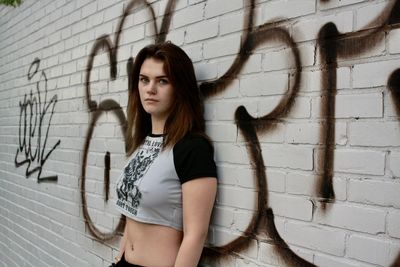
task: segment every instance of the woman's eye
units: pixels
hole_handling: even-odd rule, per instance
[[[146,83],[148,82],[148,79],[143,77],[142,76],[139,80],[141,81],[139,82]]]
[[[164,79],[160,79],[159,82],[161,85],[165,85],[168,84],[168,80]]]

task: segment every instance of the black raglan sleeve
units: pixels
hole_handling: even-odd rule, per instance
[[[214,159],[213,147],[205,137],[192,135],[188,135],[178,142],[174,147],[173,151],[175,168],[181,183],[182,184],[186,182],[197,178],[206,177],[217,177],[217,173],[216,166]]]

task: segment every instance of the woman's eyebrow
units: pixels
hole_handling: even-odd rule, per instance
[[[168,79],[168,76],[166,75],[162,75],[154,77],[157,79],[166,78]],[[146,78],[148,78],[148,76],[144,74],[141,73],[138,75]]]

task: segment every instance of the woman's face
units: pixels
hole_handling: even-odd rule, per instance
[[[140,70],[138,87],[141,103],[145,111],[151,115],[153,119],[162,120],[166,120],[170,112],[172,106],[174,94],[174,90],[171,83],[169,79],[164,71],[164,64],[162,61],[151,58],[147,58],[143,63]]]

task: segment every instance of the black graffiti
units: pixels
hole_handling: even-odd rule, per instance
[[[51,154],[62,141],[58,140],[47,153],[45,153],[47,144],[48,136],[55,107],[57,100],[57,95],[54,95],[48,103],[47,98],[47,94],[48,90],[47,85],[47,78],[45,72],[41,70],[39,79],[36,83],[36,95],[33,94],[32,89],[30,92],[29,97],[25,93],[24,100],[19,102],[20,109],[19,124],[19,131],[18,136],[19,146],[16,152],[15,159],[15,166],[18,167],[27,164],[26,170],[25,174],[27,178],[37,172],[37,182],[50,181],[57,181],[58,177],[54,176],[40,177],[45,163]],[[29,81],[38,73],[39,70],[40,60],[36,58],[30,66],[27,76]],[[48,116],[48,120],[47,129],[43,138],[44,119],[47,114]],[[42,103],[40,88],[44,82],[44,98]]]
[[[230,69],[219,79],[213,82],[203,83],[200,87],[204,95],[208,97],[215,95],[223,91],[234,77],[238,74],[253,51],[262,44],[273,41],[279,41],[291,49],[293,57],[295,63],[294,80],[287,94],[281,100],[275,108],[268,114],[258,118],[253,118],[243,106],[238,107],[235,113],[235,120],[238,127],[246,142],[248,143],[247,148],[252,165],[255,166],[254,171],[258,193],[257,206],[257,210],[243,235],[223,246],[219,247],[210,247],[205,250],[205,255],[214,258],[224,256],[233,251],[238,252],[244,250],[250,245],[250,241],[261,231],[265,232],[274,242],[274,248],[284,261],[293,265],[306,266],[314,266],[294,253],[280,236],[275,226],[273,212],[268,203],[268,192],[266,170],[259,141],[258,136],[269,131],[273,131],[280,119],[287,115],[294,103],[301,81],[301,64],[299,51],[295,43],[286,29],[279,27],[271,27],[271,24],[267,24],[254,28],[252,22],[255,2],[251,0],[248,20],[245,29],[248,29],[244,36],[244,41],[240,51]]]
[[[87,159],[89,151],[90,142],[92,138],[96,123],[102,114],[108,111],[113,113],[117,118],[122,128],[122,132],[125,133],[126,129],[126,119],[124,114],[122,110],[117,103],[113,100],[104,100],[97,109],[91,112],[91,119],[85,142],[83,162],[81,172],[82,177],[81,184],[81,196],[83,207],[83,214],[87,225],[91,233],[97,238],[101,240],[108,240],[116,236],[117,232],[122,230],[125,222],[122,217],[120,219],[116,229],[109,233],[105,233],[98,229],[94,224],[90,216],[87,208],[86,191],[86,183],[85,185]],[[110,167],[111,157],[110,152],[106,151],[104,158],[105,162],[104,178],[105,184],[104,190],[106,197],[106,201],[108,201],[109,195],[110,173]]]
[[[258,207],[243,235],[223,246],[205,248],[203,257],[214,259],[223,257],[232,252],[241,252],[250,245],[250,241],[257,238],[257,234],[264,232],[272,241],[276,253],[285,265],[292,266],[315,266],[294,253],[280,236],[274,223],[273,209],[268,205],[268,188],[266,170],[258,137],[274,130],[276,125],[290,113],[299,90],[302,76],[300,53],[288,30],[277,23],[266,23],[260,26],[254,27],[254,20],[255,0],[247,0],[244,27],[243,40],[240,50],[231,66],[224,75],[215,81],[202,83],[200,89],[206,99],[223,92],[238,75],[254,50],[262,44],[273,41],[279,41],[290,49],[295,68],[290,74],[294,78],[289,90],[270,113],[257,118],[250,115],[243,105],[238,107],[235,113],[235,122],[246,142],[251,165],[254,166],[254,176],[258,193]],[[321,28],[318,35],[317,44],[321,52],[322,72],[322,79],[321,116],[323,120],[321,124],[320,137],[322,152],[318,163],[320,167],[318,191],[318,197],[321,201],[323,209],[326,202],[333,202],[335,198],[332,179],[334,163],[335,129],[335,103],[337,87],[337,59],[351,57],[367,51],[382,41],[379,33],[397,27],[400,19],[400,1],[396,0],[376,19],[384,22],[381,26],[370,29],[363,29],[356,32],[343,34],[339,33],[334,23],[328,23]],[[160,31],[157,30],[154,12],[151,6],[143,0],[137,1],[131,0],[128,5],[118,25],[116,35],[113,43],[108,35],[100,36],[93,46],[88,62],[86,80],[86,95],[89,108],[93,116],[86,139],[84,157],[82,164],[82,199],[85,219],[92,234],[101,240],[112,238],[123,224],[122,218],[118,227],[113,233],[106,234],[99,231],[93,224],[87,212],[85,192],[85,171],[90,140],[95,126],[95,122],[102,112],[111,111],[116,113],[122,125],[126,124],[126,119],[118,103],[112,100],[104,101],[99,105],[90,98],[90,76],[94,58],[100,50],[106,49],[109,55],[111,79],[115,79],[117,72],[117,56],[119,40],[125,19],[133,10],[141,5],[148,9],[153,23],[156,43],[164,41],[169,29],[172,12],[176,1],[172,0],[168,1],[161,26]],[[393,72],[388,81],[388,85],[392,93],[398,114],[400,117],[400,69]],[[128,89],[132,88],[131,72],[133,59],[129,58],[127,65],[128,81]],[[106,181],[106,199],[108,199],[109,186]],[[105,170],[105,180],[109,179],[109,171]],[[393,266],[400,263],[400,254]],[[125,144],[129,143],[129,137],[125,136]],[[330,0],[321,0],[322,3]]]
[[[115,36],[114,43],[111,40],[109,35],[100,36],[95,42],[92,48],[89,58],[86,71],[86,80],[85,84],[87,101],[89,110],[92,114],[92,116],[85,143],[81,174],[81,196],[83,207],[83,212],[85,220],[91,233],[100,240],[108,240],[116,236],[117,232],[123,229],[125,222],[122,215],[117,226],[111,233],[104,233],[95,226],[88,212],[85,188],[87,159],[89,152],[90,141],[98,119],[103,112],[113,112],[118,119],[122,128],[124,135],[125,147],[127,148],[130,136],[126,135],[126,118],[119,103],[111,99],[104,100],[99,105],[91,99],[90,80],[94,59],[99,52],[105,49],[108,53],[110,65],[110,76],[111,80],[115,80],[117,73],[117,58],[119,43],[125,21],[127,17],[140,7],[148,9],[153,19],[153,26],[154,32],[158,33],[156,36],[156,42],[161,42],[165,41],[165,36],[170,24],[172,11],[175,5],[175,1],[169,1],[166,7],[165,14],[160,30],[158,31],[155,19],[155,14],[152,6],[143,0],[131,1],[126,8],[119,22]],[[104,189],[107,201],[109,194],[109,166],[111,155],[107,151],[105,157],[106,167],[104,176],[105,184]],[[133,58],[131,57],[127,60],[128,86],[130,91],[132,84],[132,75],[128,75],[132,72]]]
[[[323,94],[321,106],[321,113],[323,120],[321,130],[320,139],[323,146],[322,157],[320,161],[323,172],[319,177],[319,185],[318,192],[323,201],[327,202],[334,199],[334,191],[332,182],[334,163],[335,129],[335,102],[337,87],[336,83],[337,79],[337,59],[357,56],[371,49],[378,44],[383,41],[380,33],[396,28],[400,27],[397,23],[400,21],[400,1],[395,1],[388,5],[384,11],[373,21],[369,24],[374,25],[380,21],[384,21],[381,26],[371,29],[363,29],[355,32],[344,34],[339,33],[334,23],[327,23],[321,29],[318,36],[318,43],[321,52],[322,72],[322,90]],[[400,103],[396,101],[397,107]]]
[[[289,266],[315,266],[300,258],[291,250],[280,236],[274,224],[273,213],[267,202],[267,186],[264,162],[261,152],[261,148],[257,136],[268,131],[273,131],[274,123],[289,113],[298,90],[301,77],[301,64],[296,46],[291,40],[287,31],[271,24],[265,24],[252,31],[252,21],[247,21],[244,28],[249,29],[245,35],[243,44],[238,55],[231,67],[221,78],[215,81],[202,84],[201,88],[206,96],[211,96],[222,92],[238,73],[255,47],[253,39],[266,42],[271,39],[278,38],[279,33],[287,36],[284,43],[291,48],[296,67],[296,77],[295,82],[291,89],[271,113],[258,118],[252,117],[242,105],[235,111],[235,119],[239,129],[249,144],[247,147],[252,166],[256,166],[254,173],[257,180],[258,200],[258,208],[243,236],[236,239],[223,247],[210,248],[214,251],[209,252],[214,258],[232,251],[240,251],[249,245],[248,241],[257,234],[262,221],[266,220],[266,233],[274,241],[276,254]],[[372,30],[361,30],[357,32],[346,34],[340,34],[333,23],[328,23],[321,28],[318,37],[318,45],[321,51],[322,73],[322,91],[321,116],[324,120],[321,124],[320,138],[323,149],[319,163],[322,167],[322,172],[319,176],[318,196],[322,203],[322,208],[326,209],[324,203],[334,201],[335,197],[332,180],[333,176],[335,136],[335,103],[337,87],[337,57],[344,58],[360,54],[367,51],[383,40],[379,39],[379,33],[400,26],[396,25],[400,19],[400,0],[389,5],[377,19],[382,21],[382,17],[386,17],[384,24]],[[388,81],[395,102],[398,115],[400,115],[400,70],[395,70]],[[250,4],[249,20],[253,19],[254,0]],[[399,263],[400,254],[393,266]],[[268,32],[267,36],[262,36],[264,32]]]
[[[390,90],[393,98],[396,103],[395,106],[397,116],[400,117],[400,69],[396,69],[391,75],[388,81],[388,87]]]

